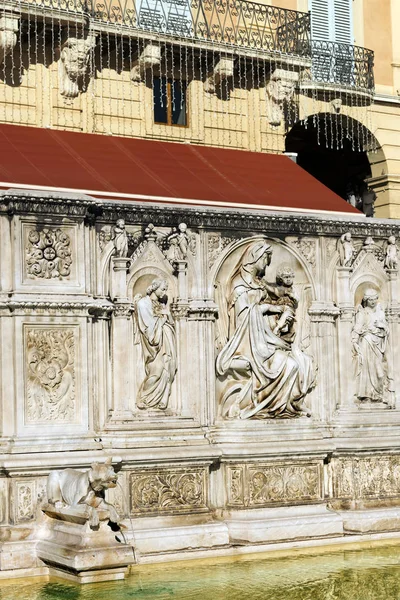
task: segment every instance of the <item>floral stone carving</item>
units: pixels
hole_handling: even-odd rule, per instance
[[[48,229],[46,228],[40,231],[33,229],[29,231],[26,250],[26,265],[28,277],[33,279],[37,278],[48,279],[64,279],[70,276],[72,263],[70,241],[68,234],[60,229]]]
[[[76,404],[75,391],[75,374],[74,370],[75,344],[74,331],[70,329],[47,329],[32,328],[26,332],[27,374],[26,393],[27,397],[26,418],[28,422],[46,421],[68,423],[74,420]]]
[[[207,508],[205,486],[206,474],[204,469],[194,469],[190,471],[182,470],[147,472],[137,472],[131,473],[130,485],[131,493],[131,510],[133,514],[140,513],[154,513],[179,512]]]

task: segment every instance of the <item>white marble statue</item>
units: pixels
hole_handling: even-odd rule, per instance
[[[387,269],[397,269],[398,263],[398,249],[396,244],[396,240],[394,236],[390,236],[387,241],[384,264]]]
[[[343,267],[351,267],[356,252],[352,242],[352,237],[350,231],[341,236],[338,244],[338,248],[340,260],[340,265]]]
[[[138,335],[136,339],[140,342],[143,353],[145,372],[145,377],[137,394],[137,406],[141,409],[157,408],[162,409],[167,409],[172,384],[174,380],[177,368],[175,329],[173,323],[166,307],[168,283],[164,280],[155,279],[148,288],[145,297],[136,300],[136,322]]]
[[[105,490],[117,487],[117,474],[123,463],[119,461],[114,467],[110,456],[103,464],[95,462],[88,471],[82,471],[70,468],[50,472],[47,481],[47,494],[49,505],[54,506],[55,511],[64,511],[67,515],[69,509],[85,509],[88,513],[88,520],[92,528],[99,526],[100,516],[99,511],[104,511],[103,518],[118,526],[119,518],[114,506],[105,500]]]
[[[361,304],[357,307],[352,334],[353,351],[357,361],[356,376],[356,396],[360,401],[383,402],[387,403],[387,392],[390,392],[390,382],[387,358],[387,344],[389,329],[384,310],[378,302],[378,292],[372,288],[365,291]]]
[[[295,334],[292,328],[295,311],[292,290],[293,272],[278,272],[278,284],[267,284],[264,278],[266,267],[271,263],[272,247],[265,241],[259,241],[248,246],[239,260],[227,284],[230,338],[218,355],[216,365],[217,373],[221,381],[225,382],[225,389],[222,400],[222,414],[229,418],[282,418],[297,417],[310,412],[304,407],[304,398],[314,385],[314,372],[311,357],[304,353],[293,343]],[[287,276],[287,286],[282,285],[282,279]],[[286,311],[285,324],[281,318]],[[290,298],[291,307],[287,304]]]
[[[188,252],[190,241],[189,236],[187,233],[187,225],[184,223],[180,223],[177,229],[174,229],[168,237],[167,241],[169,246],[166,254],[169,261],[172,262],[179,260],[186,260]]]
[[[113,232],[113,240],[115,251],[115,256],[119,258],[126,258],[128,254],[128,236],[126,230],[125,223],[124,219],[118,219],[114,227]]]

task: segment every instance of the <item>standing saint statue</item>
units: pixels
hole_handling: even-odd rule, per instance
[[[136,341],[141,344],[144,359],[145,377],[137,394],[137,406],[141,409],[157,408],[163,410],[167,408],[172,384],[174,380],[177,368],[175,329],[166,307],[168,283],[164,280],[155,279],[147,289],[145,297],[136,298],[136,313],[137,336]]]
[[[279,298],[292,293],[291,285],[293,281],[292,273],[279,273],[278,284],[267,284],[264,278],[266,267],[270,264],[272,256],[272,248],[265,240],[249,245],[239,260],[227,284],[228,294],[229,330],[227,342],[218,355],[216,363],[217,374],[224,389],[222,400],[222,413],[224,417],[246,419],[287,418],[310,414],[304,406],[304,398],[314,385],[314,371],[311,357],[305,353],[295,344],[292,329],[297,304],[293,301],[290,307],[284,303],[278,302]],[[281,278],[288,276],[288,286],[284,292],[281,288]],[[286,324],[282,323],[280,318],[286,311]]]
[[[113,236],[113,240],[115,251],[115,256],[119,258],[126,258],[128,254],[128,236],[126,231],[124,219],[118,219],[114,227]]]
[[[392,391],[387,358],[387,345],[389,329],[384,310],[378,302],[378,292],[374,289],[366,289],[361,304],[357,307],[354,325],[352,331],[352,341],[354,354],[357,360],[356,381],[356,397],[362,402],[382,402],[392,404],[389,399]]]

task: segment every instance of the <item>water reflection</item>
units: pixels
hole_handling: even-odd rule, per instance
[[[309,556],[224,562],[216,565],[198,565],[194,563],[183,566],[166,565],[137,573],[125,581],[82,586],[65,583],[36,581],[31,580],[2,583],[0,589],[0,600],[111,600],[195,600],[389,600],[400,600],[400,566],[399,547],[393,546],[377,549],[339,552]]]

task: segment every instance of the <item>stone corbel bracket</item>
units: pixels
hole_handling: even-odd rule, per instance
[[[16,45],[17,41],[17,33],[19,30],[19,19],[16,15],[12,14],[3,14],[0,18],[0,64],[2,64],[7,56],[11,53]]]
[[[208,93],[216,93],[217,89],[222,83],[224,81],[232,81],[234,74],[234,57],[226,57],[218,59],[219,60],[214,67],[212,72],[210,76],[206,79],[204,86],[204,90]]]
[[[91,33],[82,38],[69,37],[64,41],[61,47],[59,66],[59,85],[61,95],[68,99],[75,98],[82,92],[86,77],[88,76],[88,70],[92,54],[96,45],[96,38],[95,34]]]
[[[268,120],[271,126],[277,127],[280,126],[284,116],[284,107],[292,100],[299,77],[299,73],[282,69],[275,69],[271,74],[270,79],[266,87],[268,99],[267,108],[268,106]]]
[[[146,71],[151,70],[149,69],[159,68],[161,63],[161,50],[160,46],[151,43],[147,44],[139,55],[137,60],[131,71],[131,80],[134,82],[139,83],[145,80],[146,75]]]

